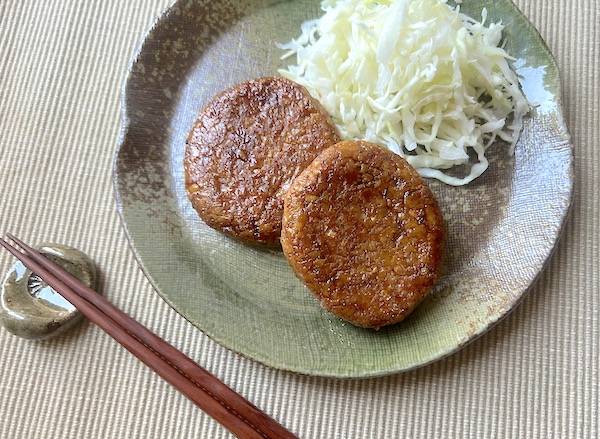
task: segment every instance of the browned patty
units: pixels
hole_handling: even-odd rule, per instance
[[[323,150],[339,140],[334,126],[318,102],[312,98],[302,86],[281,77],[266,77],[242,83],[215,97],[201,112],[188,138],[184,162],[186,187],[192,204],[202,219],[212,227],[244,240],[271,245],[279,244],[283,211],[283,196],[296,176]]]
[[[438,278],[444,233],[442,217],[434,196],[417,172],[402,158],[375,144],[359,141],[343,141],[321,153],[316,159],[294,182],[286,195],[281,241],[284,252],[295,271],[326,308],[338,316],[358,326],[376,328],[401,321],[421,302]]]

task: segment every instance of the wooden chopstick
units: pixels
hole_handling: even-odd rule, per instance
[[[23,249],[24,254],[0,238],[0,245],[20,260],[48,284],[68,300],[87,317],[163,378],[183,393],[208,414],[240,438],[295,438],[295,436],[227,386],[184,354],[153,333],[110,303],[107,299],[88,287],[61,267],[12,235],[6,234]]]
[[[281,435],[290,433],[253,405],[223,383],[184,354],[110,303],[107,299],[88,287],[68,272],[11,234],[6,234],[9,238],[18,244],[27,254],[44,268],[61,274],[61,280],[72,289],[78,291],[79,295],[94,305],[146,345],[155,351],[161,353],[172,362],[174,366],[186,374],[214,398],[225,404],[237,414],[244,413],[244,417],[251,416],[253,423],[260,425],[262,430],[277,437],[286,437]]]

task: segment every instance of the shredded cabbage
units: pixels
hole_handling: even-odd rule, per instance
[[[512,155],[521,130],[523,117],[529,110],[529,104],[520,89],[518,79],[508,63],[513,60],[500,45],[503,27],[501,23],[490,23],[486,27],[487,11],[483,8],[481,23],[460,12],[459,6],[451,7],[443,0],[323,0],[321,6],[324,16],[303,23],[300,37],[278,47],[287,51],[281,59],[296,55],[296,63],[278,73],[306,87],[331,115],[343,138],[360,138],[382,144],[408,160],[422,176],[435,178],[451,185],[465,185],[481,175],[488,168],[485,151],[497,139],[505,141]],[[478,157],[467,176],[459,178],[443,172],[455,166],[470,164],[469,151]]]

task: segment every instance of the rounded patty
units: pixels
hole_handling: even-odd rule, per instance
[[[343,141],[321,153],[316,159],[294,182],[286,195],[281,242],[285,254],[295,271],[326,308],[338,316],[358,326],[376,328],[401,321],[420,303],[438,278],[444,234],[443,220],[435,198],[418,173],[401,157],[375,144],[359,141]]]
[[[339,140],[334,126],[318,102],[300,85],[280,77],[268,77],[245,82],[225,91],[213,99],[201,112],[188,138],[184,161],[186,189],[190,200],[202,219],[212,227],[244,240],[271,245],[279,244],[283,208],[283,196],[294,179],[322,151]]]

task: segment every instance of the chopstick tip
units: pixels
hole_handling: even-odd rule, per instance
[[[14,251],[18,251],[20,254],[19,246],[26,254],[28,250],[26,245],[12,234],[7,232],[5,235],[8,239],[16,244],[9,243],[7,239],[0,238],[0,245],[15,255]]]
[[[12,249],[13,251],[14,249],[7,241],[0,237],[0,246],[4,247],[6,249],[10,252],[12,253]]]
[[[28,251],[30,247],[21,240],[11,233],[9,232],[8,232],[4,235],[7,237],[13,242],[19,246],[22,249],[26,251]]]

